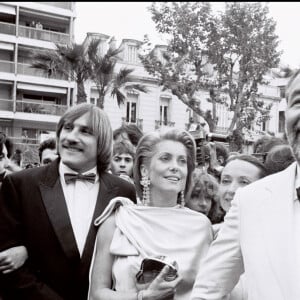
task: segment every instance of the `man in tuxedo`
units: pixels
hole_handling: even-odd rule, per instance
[[[69,109],[62,117],[57,126],[57,149],[60,157],[46,166],[21,171],[5,177],[0,194],[0,251],[22,245],[26,247],[28,253],[28,257],[23,266],[8,274],[1,275],[0,279],[1,284],[0,288],[4,293],[4,299],[41,300],[83,300],[87,298],[88,284],[88,276],[96,234],[96,228],[93,223],[94,219],[100,215],[110,200],[118,195],[129,198],[135,202],[135,190],[133,185],[107,172],[112,153],[112,129],[106,113],[94,105],[88,104],[80,104]]]
[[[286,96],[288,101],[285,116],[286,133],[296,161],[286,169],[278,173],[268,176],[241,189],[237,190],[230,209],[226,216],[216,240],[212,243],[208,254],[200,266],[191,297],[192,300],[209,299],[220,299],[230,293],[238,281],[240,276],[244,271],[248,300],[260,300],[264,299],[281,300],[296,300],[300,298],[300,205],[297,190],[300,186],[300,72],[298,71],[288,83]]]

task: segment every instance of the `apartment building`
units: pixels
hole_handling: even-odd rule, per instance
[[[31,147],[36,147],[44,137],[54,134],[57,122],[68,106],[72,105],[74,94],[74,82],[60,76],[49,78],[48,73],[30,67],[30,55],[34,49],[38,50],[55,49],[55,43],[68,44],[74,40],[74,20],[76,16],[75,7],[75,2],[0,2],[0,131],[4,132],[13,139],[15,146],[25,152]]]

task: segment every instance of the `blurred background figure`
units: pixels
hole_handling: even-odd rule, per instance
[[[196,169],[193,173],[192,180],[192,187],[186,198],[186,206],[191,209],[204,214],[209,218],[212,224],[216,224],[222,222],[223,213],[220,209],[219,198],[219,184],[216,178],[202,170]]]
[[[22,160],[22,151],[20,149],[16,149],[11,158],[11,161],[18,166],[19,166],[23,165],[21,164]]]
[[[214,142],[214,143],[216,147],[216,155],[217,161],[218,161],[220,165],[224,167],[229,156],[229,150],[223,144],[216,142]]]
[[[295,160],[294,156],[293,156],[291,147],[288,145],[277,145],[272,148],[268,153],[266,157],[265,162],[264,164],[267,170],[268,174],[269,175],[283,170],[287,168],[290,164],[294,162]]]
[[[21,170],[21,167],[20,167],[9,159],[10,158],[12,154],[13,144],[9,138],[2,132],[0,132],[0,183],[1,185],[4,178],[7,174]]]
[[[39,153],[40,163],[41,165],[45,165],[55,160],[58,156],[56,148],[56,142],[55,138],[49,138],[51,139],[44,140],[40,145],[38,151],[39,149]]]
[[[118,142],[125,139],[125,140],[129,140],[133,146],[134,145],[136,147],[139,141],[143,135],[143,132],[134,124],[125,124],[118,128],[113,131],[113,140],[114,142]]]
[[[112,174],[119,176],[124,179],[133,184],[134,184],[133,177],[133,167],[135,155],[135,147],[127,140],[122,140],[114,143],[113,150],[113,155],[111,163],[111,170]]]
[[[264,163],[267,155],[270,150],[275,146],[279,145],[283,145],[287,144],[287,141],[281,138],[276,137],[272,136],[264,136],[260,138],[254,143],[253,150],[253,156],[257,157],[260,161]]]

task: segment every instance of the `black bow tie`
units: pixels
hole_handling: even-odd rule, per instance
[[[90,173],[85,175],[79,174],[81,173],[76,174],[70,173],[65,173],[64,175],[65,181],[67,184],[73,182],[75,182],[77,180],[85,180],[92,183],[96,183],[95,182],[96,175],[94,173]]]
[[[296,191],[299,202],[300,200],[300,187],[296,188]]]

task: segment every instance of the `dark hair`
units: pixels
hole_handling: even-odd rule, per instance
[[[216,224],[222,222],[223,218],[223,212],[220,208],[219,197],[219,184],[216,178],[205,171],[200,170],[196,168],[193,173],[192,180],[192,186],[189,191],[187,195],[187,199],[190,199],[195,196],[202,195],[206,198],[211,199],[212,203],[210,210],[207,217],[209,218],[212,224]]]
[[[225,166],[230,162],[236,160],[241,160],[249,163],[257,167],[260,171],[259,177],[262,178],[266,176],[267,174],[267,170],[263,163],[261,162],[255,157],[251,155],[245,154],[239,154],[241,155],[236,155],[229,158],[227,161]]]
[[[224,163],[223,161],[222,166],[224,166],[229,156],[229,151],[223,144],[215,142],[216,148],[216,152],[217,160],[219,156],[222,156],[224,159]]]
[[[300,73],[300,69],[299,69],[295,71],[289,80],[286,86],[285,96],[288,102],[289,95],[290,97],[289,92],[290,92],[289,90],[292,84],[296,78]]]
[[[150,132],[144,135],[139,142],[137,146],[136,153],[135,161],[133,171],[136,189],[138,196],[142,199],[142,187],[140,183],[141,179],[141,172],[140,168],[142,164],[149,165],[151,160],[155,153],[156,149],[156,145],[160,142],[168,140],[174,141],[182,143],[185,147],[187,151],[187,168],[188,172],[187,177],[185,191],[185,195],[190,187],[191,183],[192,173],[195,167],[196,151],[196,147],[194,139],[191,134],[184,130],[174,129],[169,129],[166,131],[158,131]]]
[[[109,166],[111,160],[112,152],[112,130],[110,122],[108,117],[106,113],[101,109],[95,105],[86,103],[81,103],[83,104],[76,105],[70,108],[61,118],[58,123],[56,132],[57,140],[59,139],[61,131],[63,127],[66,122],[73,123],[75,120],[88,113],[89,115],[89,125],[92,129],[94,135],[97,139],[97,168],[99,173],[107,170]]]
[[[54,150],[56,149],[56,142],[55,138],[51,138],[44,140],[41,144],[40,142],[39,149],[38,147],[40,162],[42,159],[42,154],[45,149],[49,149]]]
[[[268,174],[272,174],[280,171],[285,169],[286,168],[292,163],[295,161],[291,147],[288,145],[277,145],[270,150],[266,157],[265,164],[265,166],[268,172]]]
[[[12,154],[13,148],[13,144],[11,140],[7,137],[5,133],[1,132],[0,133],[0,152],[2,155],[3,149],[3,145],[5,145],[7,150],[7,157],[10,158]]]
[[[120,154],[128,154],[132,156],[133,159],[135,156],[135,149],[133,145],[128,141],[127,140],[123,140],[119,142],[115,142],[113,146],[113,155]]]
[[[123,135],[121,134],[126,133],[127,134],[130,141],[134,146],[136,146],[143,135],[143,132],[134,124],[125,124],[120,127],[114,130],[113,133],[113,139],[116,140],[118,136]]]

